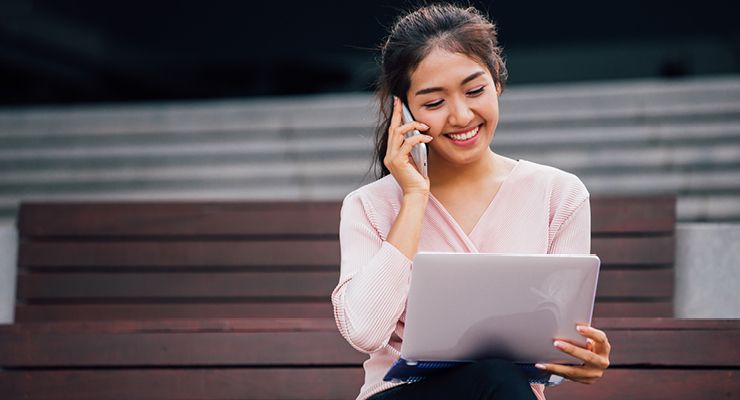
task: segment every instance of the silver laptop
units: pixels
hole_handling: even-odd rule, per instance
[[[600,264],[599,258],[593,255],[523,255],[467,253],[418,253],[414,258],[407,309],[401,357],[386,375],[384,380],[399,382],[417,381],[441,370],[480,360],[493,358],[506,359],[520,366],[532,383],[553,383],[551,376],[533,367],[537,362],[571,364],[580,364],[581,361],[558,350],[553,346],[554,339],[561,339],[582,347],[586,347],[586,339],[576,331],[576,324],[590,325]]]

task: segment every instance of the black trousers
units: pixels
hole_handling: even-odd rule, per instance
[[[526,378],[520,369],[512,363],[501,360],[486,360],[473,363],[434,375],[418,382],[402,385],[376,394],[370,397],[369,400],[412,400],[419,399],[430,400],[469,399],[482,400],[486,399],[507,400],[520,399],[537,400]]]

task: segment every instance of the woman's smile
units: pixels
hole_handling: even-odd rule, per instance
[[[465,146],[474,144],[477,140],[479,136],[479,131],[482,124],[472,128],[461,130],[454,132],[444,134],[444,136],[451,140],[455,144],[461,146]]]

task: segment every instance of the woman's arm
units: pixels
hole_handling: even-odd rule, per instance
[[[603,331],[587,326],[578,325],[577,332],[588,339],[588,345],[586,349],[561,341],[556,340],[554,344],[558,349],[583,361],[581,366],[569,366],[554,364],[536,364],[537,368],[573,381],[584,383],[592,383],[602,376],[603,372],[609,365],[609,356],[611,348],[606,335]],[[590,228],[591,224],[589,199],[587,197],[562,223],[556,230],[549,252],[555,254],[590,254]]]
[[[387,344],[399,318],[405,308],[411,265],[411,261],[393,245],[385,241],[378,229],[376,215],[370,205],[364,202],[360,194],[355,193],[347,197],[343,205],[340,229],[341,259],[341,272],[340,281],[332,295],[336,321],[340,331],[352,346],[361,351],[370,353]]]
[[[340,233],[342,260],[340,282],[332,295],[336,321],[343,336],[358,350],[372,353],[387,344],[405,307],[411,268],[411,260],[416,252],[421,234],[421,228],[429,194],[429,181],[421,176],[411,162],[409,154],[412,146],[421,142],[428,142],[432,139],[425,135],[417,135],[407,140],[402,139],[404,134],[413,129],[426,130],[426,126],[417,122],[401,125],[401,106],[396,98],[389,133],[388,149],[384,162],[401,188],[403,195],[399,210],[385,238],[378,225],[377,214],[368,201],[364,201],[358,192],[347,197],[343,206]]]

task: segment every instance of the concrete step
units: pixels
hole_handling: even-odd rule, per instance
[[[13,219],[19,200],[214,199],[337,199],[373,178],[369,171],[376,119],[369,94],[345,94],[281,98],[81,106],[23,107],[0,109],[0,218]],[[663,81],[658,80],[522,86],[510,86],[500,99],[501,117],[492,146],[500,154],[555,166],[582,177],[592,194],[678,194],[680,221],[740,221],[740,76]]]

